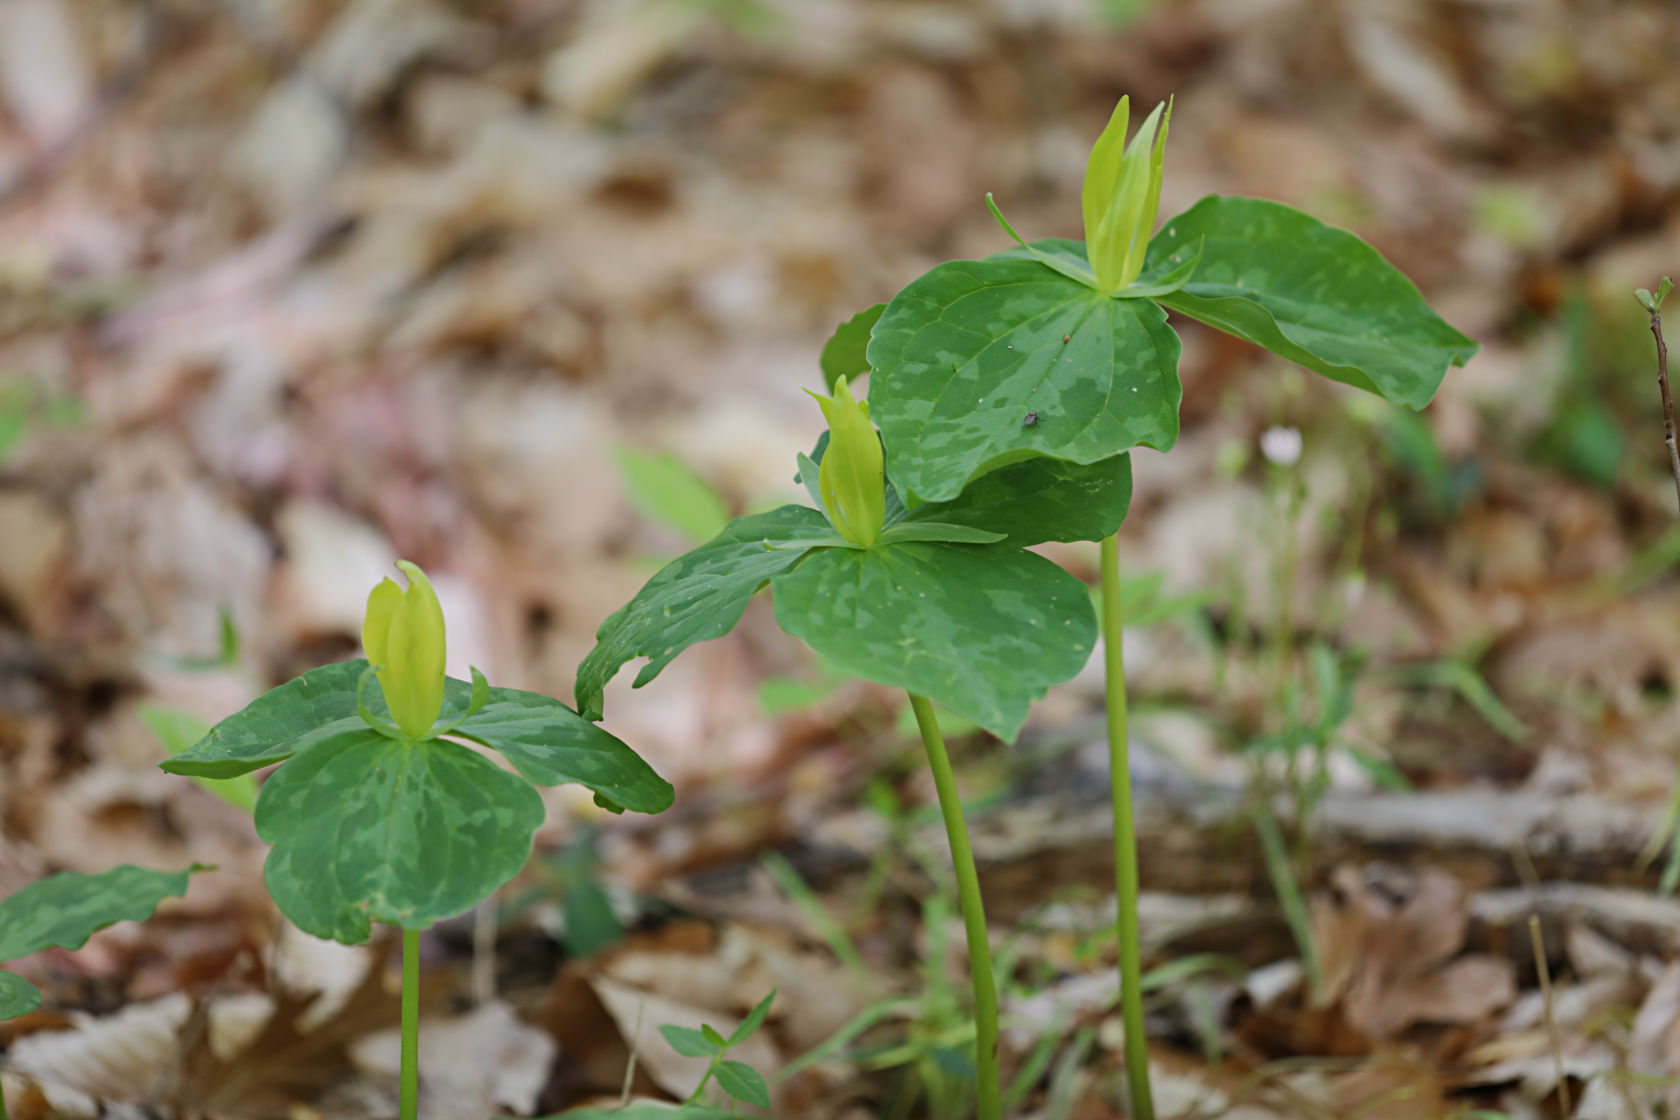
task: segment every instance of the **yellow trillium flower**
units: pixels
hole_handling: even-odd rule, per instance
[[[1135,281],[1140,273],[1157,216],[1171,101],[1157,105],[1142,124],[1128,146],[1125,141],[1129,120],[1129,99],[1123,96],[1089,156],[1082,192],[1082,206],[1088,259],[1102,290],[1112,293]]]
[[[427,577],[418,566],[405,560],[396,564],[410,579],[406,591],[388,576],[370,592],[362,636],[364,649],[371,664],[378,666],[377,677],[396,726],[411,739],[423,739],[435,723],[441,708],[445,678],[445,625],[441,606]]]
[[[849,542],[866,548],[875,544],[883,527],[885,514],[884,459],[880,440],[870,419],[867,403],[856,401],[843,376],[835,383],[832,399],[811,393],[822,409],[830,428],[830,439],[819,469],[819,492],[831,524]]]

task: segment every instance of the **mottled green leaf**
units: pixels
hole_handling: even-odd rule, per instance
[[[34,985],[14,973],[0,970],[0,1020],[15,1018],[32,1012],[41,1004],[42,994]]]
[[[935,268],[895,295],[875,327],[869,349],[871,411],[888,448],[888,474],[901,490],[930,501],[955,498],[971,478],[1001,466],[1038,455],[1080,463],[1098,462],[1142,444],[1166,451],[1176,441],[1181,388],[1176,370],[1181,347],[1161,308],[1149,299],[1116,299],[1091,289],[1014,250],[980,261],[952,261]]]
[[[667,1024],[659,1026],[658,1030],[672,1049],[682,1056],[697,1058],[708,1058],[717,1053],[722,1047],[705,1036],[701,1030],[674,1025]]]
[[[1201,247],[1201,260],[1192,278],[1178,291],[1159,297],[1164,306],[1252,342],[1334,380],[1382,395],[1391,401],[1419,409],[1430,400],[1449,367],[1463,364],[1479,347],[1429,308],[1414,284],[1361,239],[1282,204],[1252,198],[1209,196],[1167,222],[1151,243],[1148,267],[1161,268]]]
[[[95,931],[120,921],[140,921],[150,916],[162,899],[184,894],[191,871],[161,872],[125,865],[95,875],[64,871],[27,885],[0,902],[0,961],[12,960],[51,947],[80,948]]]
[[[265,781],[254,817],[260,837],[274,846],[265,866],[265,881],[274,900],[293,923],[310,934],[352,944],[366,941],[372,920],[417,930],[473,907],[519,871],[529,855],[532,836],[545,817],[541,798],[525,778],[506,772],[468,747],[436,739],[415,743],[393,740],[363,726],[313,741]]]
[[[761,1108],[770,1108],[768,1088],[764,1079],[758,1072],[742,1062],[731,1060],[726,1060],[718,1063],[714,1072],[719,1085],[729,1094],[737,1099]]]
[[[775,611],[779,624],[841,669],[862,678],[927,696],[1006,741],[1014,740],[1031,704],[1051,685],[1069,679],[1085,664],[1095,639],[1096,623],[1086,586],[1047,559],[1012,547],[913,543],[858,550],[830,549],[811,553],[800,566],[773,581]]]
[[[922,504],[888,529],[889,534],[900,526],[923,521],[958,524],[1005,534],[1005,543],[1022,548],[1047,541],[1097,541],[1116,532],[1126,515],[1133,485],[1129,453],[1083,465],[1040,457],[1002,467],[970,482],[957,497],[949,501]]]
[[[872,329],[886,307],[883,302],[858,313],[839,325],[835,332],[823,347],[820,358],[820,367],[828,389],[831,393],[840,377],[855,379],[869,371],[866,349],[869,342]]]
[[[492,687],[488,703],[458,726],[452,733],[500,751],[526,779],[540,786],[580,783],[621,808],[648,813],[658,813],[672,805],[674,789],[626,744],[556,700],[540,693]]]
[[[216,724],[200,742],[160,764],[165,771],[194,777],[231,778],[283,760],[312,743],[367,726],[357,714],[356,685],[368,662],[361,659],[325,665],[307,672],[253,700],[247,707]],[[380,691],[370,688],[365,696],[371,711],[379,715],[389,715]]]
[[[734,520],[720,535],[661,569],[631,601],[607,618],[596,633],[597,643],[578,668],[576,687],[577,709],[590,720],[602,717],[604,687],[625,663],[640,656],[650,658],[633,683],[638,687],[653,679],[677,654],[690,645],[726,634],[738,621],[751,597],[771,578],[797,564],[804,553],[798,550],[771,550],[764,543],[827,535],[828,523],[818,510],[791,505]]]
[[[673,456],[650,453],[627,447],[617,449],[615,457],[631,503],[640,512],[651,520],[668,526],[697,542],[708,540],[724,528],[728,520],[728,512],[722,499],[714,489]]]

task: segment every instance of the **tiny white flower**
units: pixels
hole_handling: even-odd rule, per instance
[[[1260,449],[1263,456],[1270,462],[1285,467],[1292,466],[1299,461],[1302,451],[1303,442],[1301,433],[1297,428],[1290,426],[1273,426],[1263,433],[1260,440]]]

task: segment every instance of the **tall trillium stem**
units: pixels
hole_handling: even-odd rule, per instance
[[[402,933],[401,1063],[400,1076],[400,1120],[417,1120],[418,1110],[418,1008],[419,986],[419,931],[404,929]]]
[[[1002,1120],[999,1059],[998,1006],[993,967],[978,877],[954,776],[932,706],[927,698],[913,694],[908,694],[923,739],[950,844],[969,953],[975,1007],[978,1120]]]
[[[1141,983],[1141,948],[1137,914],[1139,877],[1129,761],[1127,703],[1122,643],[1123,617],[1119,572],[1117,534],[1101,541],[1101,627],[1105,658],[1105,683],[1117,897],[1117,930],[1125,1061],[1133,1120],[1154,1120],[1154,1110],[1150,1086]]]

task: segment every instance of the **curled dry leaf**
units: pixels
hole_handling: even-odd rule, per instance
[[[1347,1024],[1372,1041],[1394,1037],[1416,1022],[1470,1024],[1509,1004],[1516,994],[1514,967],[1508,959],[1481,955],[1455,956],[1464,945],[1469,913],[1468,894],[1456,880],[1442,872],[1427,869],[1409,878],[1367,876],[1345,866],[1332,877],[1341,899],[1314,907],[1314,936],[1320,951],[1327,998],[1336,1002]]]

